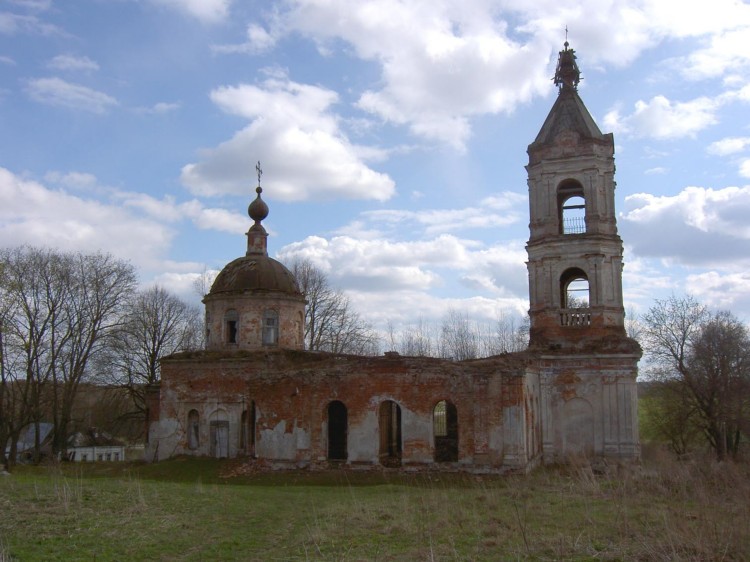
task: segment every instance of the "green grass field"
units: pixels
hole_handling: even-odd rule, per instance
[[[351,471],[255,473],[237,462],[202,459],[178,459],[154,465],[104,464],[19,467],[12,475],[0,477],[0,560],[417,560],[617,560],[750,560],[750,468],[746,465],[672,461],[662,454],[659,460],[646,461],[640,469],[619,474],[595,475],[588,466],[540,469],[527,476],[486,477],[441,473],[404,474],[382,471],[364,473]]]

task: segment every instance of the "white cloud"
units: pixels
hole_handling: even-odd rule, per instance
[[[367,321],[373,323],[386,337],[387,325],[392,326],[397,336],[401,331],[412,329],[421,322],[425,331],[431,335],[433,346],[438,343],[440,324],[448,310],[455,310],[467,315],[470,321],[484,327],[493,327],[499,318],[509,316],[517,319],[518,324],[528,311],[528,300],[523,298],[489,297],[480,296],[461,298],[457,297],[447,298],[429,294],[424,292],[407,290],[391,292],[375,293],[347,290],[346,294],[350,297],[353,306]],[[404,302],[409,303],[408,307],[403,306]]]
[[[235,234],[245,233],[250,225],[250,219],[245,215],[218,208],[206,208],[202,203],[195,199],[180,203],[170,196],[164,196],[161,200],[144,193],[124,192],[115,192],[112,196],[124,206],[136,209],[155,219],[171,223],[186,219],[191,220],[200,230],[213,230]]]
[[[643,137],[650,137],[658,139],[674,139],[686,137],[693,137],[699,131],[717,122],[715,114],[718,105],[716,101],[706,97],[701,97],[688,102],[673,102],[661,95],[657,95],[648,102],[640,100],[635,104],[635,108],[632,114],[628,116],[622,116],[617,109],[611,111],[604,117],[604,123],[607,128],[636,138]]]
[[[81,57],[77,57],[73,55],[65,54],[65,55],[56,55],[48,64],[49,67],[57,70],[72,71],[96,71],[100,68],[96,62],[85,56]]]
[[[750,146],[750,137],[728,137],[712,143],[710,144],[707,150],[709,153],[721,156],[725,156],[741,152],[747,147]]]
[[[117,100],[106,94],[81,85],[68,82],[58,78],[41,78],[28,81],[27,90],[29,94],[36,101],[49,105],[58,106],[87,111],[100,114],[104,113],[109,109],[118,105]]]
[[[508,37],[505,21],[498,21],[495,8],[478,3],[468,9],[450,2],[431,2],[428,14],[422,4],[403,2],[366,2],[353,4],[342,0],[325,2],[295,2],[276,27],[304,33],[325,45],[327,41],[341,39],[353,46],[358,57],[379,63],[382,73],[382,88],[366,90],[360,97],[358,106],[386,121],[407,126],[416,135],[450,144],[462,150],[470,134],[470,119],[472,115],[511,111],[518,103],[530,100],[532,96],[550,90],[546,68],[550,53],[549,45],[535,40],[520,44]]]
[[[157,221],[134,214],[118,206],[76,196],[61,190],[52,190],[37,182],[26,180],[0,167],[0,238],[5,246],[25,244],[56,247],[67,250],[93,251],[104,250],[142,267],[157,267],[172,242],[175,231]]]
[[[688,292],[693,295],[700,301],[715,309],[735,310],[736,309],[747,310],[750,303],[750,273],[745,271],[739,272],[727,272],[709,271],[696,274],[688,275],[686,281]]]
[[[16,61],[12,58],[8,56],[0,56],[0,63],[2,63],[11,66],[16,66]]]
[[[505,192],[498,196],[489,197],[484,199],[479,206],[456,209],[431,209],[415,211],[399,210],[380,210],[364,212],[361,217],[382,228],[389,226],[402,229],[406,226],[424,228],[424,232],[429,235],[452,231],[463,231],[476,228],[496,228],[515,224],[525,219],[527,212],[527,196],[511,192]]]
[[[150,107],[143,107],[135,109],[136,113],[145,114],[159,115],[169,113],[177,110],[181,107],[180,103],[159,102]]]
[[[676,260],[681,263],[709,265],[720,264],[727,265],[750,264],[750,223],[746,220],[750,210],[750,187],[729,187],[717,190],[699,187],[688,187],[675,196],[658,196],[641,193],[626,197],[626,210],[621,216],[620,225],[623,235],[637,255]]]
[[[25,9],[33,11],[44,11],[48,10],[51,6],[53,0],[9,0],[9,3],[13,4]]]
[[[471,134],[471,118],[476,115],[513,111],[517,105],[549,91],[553,57],[560,46],[555,41],[567,24],[574,33],[574,46],[585,55],[589,71],[597,62],[622,66],[632,63],[643,51],[669,38],[710,38],[714,45],[701,56],[707,65],[724,73],[739,71],[747,50],[744,45],[750,18],[750,7],[734,0],[722,0],[709,4],[688,1],[677,8],[671,3],[656,1],[603,2],[596,0],[583,0],[573,5],[547,0],[511,0],[503,2],[435,0],[429,4],[388,0],[371,0],[353,4],[345,0],[295,0],[269,17],[267,29],[253,23],[248,30],[249,42],[226,50],[254,52],[271,47],[284,34],[301,33],[313,39],[324,56],[343,46],[345,53],[380,65],[381,83],[361,93],[357,106],[388,122],[406,126],[417,136],[446,143],[462,150]],[[639,108],[631,124],[636,134],[643,126],[645,134],[665,138],[690,134],[713,122],[713,110],[699,101],[665,107],[659,103],[666,98],[657,98]],[[691,63],[682,62],[682,68],[698,67],[699,52]]]
[[[313,236],[286,246],[279,252],[280,259],[288,263],[296,259],[308,259],[329,275],[335,285],[349,290],[376,293],[396,291],[428,291],[442,286],[451,280],[465,283],[471,279],[481,277],[485,283],[482,289],[494,296],[500,295],[509,298],[524,298],[528,288],[525,271],[526,254],[522,243],[506,243],[488,247],[477,241],[461,239],[446,233],[426,240],[394,241],[379,239],[360,239],[349,236],[335,236],[329,239]]]
[[[216,23],[224,20],[228,16],[230,6],[233,0],[152,0],[154,3],[172,8],[181,11],[206,23]]]
[[[97,177],[92,174],[84,172],[67,172],[51,171],[45,174],[44,179],[49,182],[68,188],[79,190],[89,190],[98,186]]]
[[[277,38],[271,33],[261,26],[255,23],[250,23],[247,29],[247,41],[240,44],[234,44],[216,45],[211,48],[216,52],[221,53],[241,53],[256,54],[264,52],[270,49],[276,44]]]
[[[209,195],[224,193],[247,193],[255,173],[255,162],[260,160],[266,173],[269,197],[287,200],[305,200],[313,197],[327,199],[335,198],[387,200],[394,192],[394,182],[386,175],[370,169],[362,160],[370,152],[352,144],[340,129],[338,120],[331,112],[331,106],[338,101],[337,93],[321,87],[294,83],[282,76],[268,79],[262,86],[246,85],[218,88],[211,93],[211,98],[223,111],[252,120],[250,124],[216,148],[203,151],[201,162],[187,165],[182,169],[182,181],[194,193]]]
[[[66,35],[56,26],[45,22],[35,16],[22,15],[6,12],[0,12],[0,34],[9,35],[14,35],[18,33],[24,33],[47,36],[51,36],[55,35],[60,36]]]
[[[685,78],[693,80],[711,78],[724,75],[729,72],[736,72],[750,64],[750,55],[747,48],[747,38],[750,31],[750,22],[746,18],[741,27],[716,33],[710,37],[710,46],[697,50],[689,55],[682,66],[682,74]]]

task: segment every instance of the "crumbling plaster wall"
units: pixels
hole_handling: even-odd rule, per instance
[[[276,463],[304,466],[327,461],[327,408],[331,401],[338,400],[346,406],[348,418],[348,463],[355,465],[374,465],[379,463],[379,407],[386,399],[396,402],[401,407],[402,465],[429,465],[434,462],[433,407],[442,399],[455,404],[458,418],[458,466],[493,469],[527,467],[531,459],[540,455],[542,442],[529,440],[528,418],[538,419],[538,415],[528,412],[539,399],[526,397],[535,387],[526,383],[525,358],[499,358],[463,363],[428,358],[331,356],[323,354],[278,351],[270,353],[223,355],[209,353],[167,360],[162,364],[161,418],[151,424],[150,458],[161,459],[178,454],[208,455],[210,451],[208,421],[213,411],[222,408],[230,419],[229,456],[241,455],[239,422],[243,410],[255,404],[255,456]],[[200,446],[194,450],[188,449],[187,418],[191,409],[198,410],[201,419]]]
[[[541,408],[544,463],[563,462],[570,456],[593,455],[626,460],[637,460],[640,455],[637,418],[637,391],[636,387],[637,365],[641,353],[625,354],[592,354],[571,355],[553,354],[540,356],[537,366],[541,390]]]

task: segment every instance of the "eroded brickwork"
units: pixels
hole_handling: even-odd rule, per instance
[[[520,354],[469,362],[456,362],[426,358],[410,358],[393,355],[369,358],[288,351],[223,354],[204,353],[172,357],[162,363],[161,420],[153,424],[150,445],[151,461],[181,454],[216,455],[211,428],[212,422],[228,421],[226,457],[248,454],[278,466],[311,466],[328,464],[328,407],[334,400],[345,404],[348,417],[346,463],[374,467],[382,462],[381,434],[383,430],[378,410],[385,401],[393,401],[400,407],[401,467],[434,465],[435,461],[434,410],[437,403],[446,400],[456,407],[457,419],[457,466],[491,470],[526,468],[542,451],[527,438],[528,406],[538,399],[526,383],[526,354]],[[197,410],[200,421],[198,448],[190,449],[188,413]],[[253,434],[243,437],[243,412],[254,411],[254,419],[245,428]],[[531,424],[531,434],[539,433]]]

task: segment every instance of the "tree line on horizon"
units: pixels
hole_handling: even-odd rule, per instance
[[[94,385],[112,390],[110,412],[110,430],[127,421],[144,430],[146,415],[144,388],[160,380],[160,359],[177,352],[203,349],[205,342],[204,315],[197,309],[159,285],[138,289],[136,269],[130,264],[103,253],[88,254],[25,246],[0,250],[0,444],[9,443],[8,453],[0,447],[0,460],[6,464],[15,460],[15,448],[22,430],[30,424],[52,423],[52,453],[64,454],[70,434],[92,417],[81,416],[78,392]],[[639,341],[647,354],[642,374],[650,383],[645,402],[643,436],[666,442],[675,453],[684,454],[706,442],[720,459],[738,457],[742,440],[750,433],[750,338],[747,327],[728,311],[713,312],[690,296],[673,298],[658,300],[641,318],[629,315],[627,333]],[[333,287],[324,272],[307,260],[297,260],[289,267],[307,301],[304,332],[305,349],[325,352],[370,355],[393,350],[405,355],[467,360],[527,349],[529,321],[501,312],[494,323],[474,323],[465,312],[449,309],[438,325],[420,318],[398,330],[389,322],[385,333],[379,333],[357,312],[344,292]],[[206,274],[196,281],[195,289],[202,297],[211,287]],[[36,430],[35,461],[41,454],[40,432]]]

